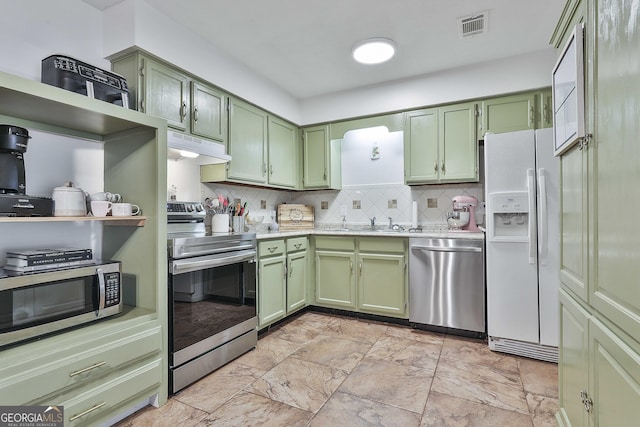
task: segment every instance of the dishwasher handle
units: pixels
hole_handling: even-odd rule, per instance
[[[482,248],[466,246],[462,247],[453,247],[431,246],[411,246],[411,250],[431,251],[442,252],[482,252]]]

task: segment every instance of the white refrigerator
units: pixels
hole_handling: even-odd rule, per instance
[[[560,203],[559,183],[560,175],[559,158],[553,156],[553,134],[550,128],[498,134],[487,134],[484,139],[486,224],[487,331],[489,338],[489,345],[492,350],[555,362],[558,358],[559,314]]]

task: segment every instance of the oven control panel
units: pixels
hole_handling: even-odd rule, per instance
[[[182,214],[187,213],[200,214],[204,214],[205,210],[202,203],[196,202],[178,202],[172,201],[167,203],[167,214]]]

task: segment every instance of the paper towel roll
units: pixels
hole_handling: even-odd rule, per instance
[[[418,208],[417,203],[418,202],[414,201],[412,203],[412,228],[417,228],[418,224]]]

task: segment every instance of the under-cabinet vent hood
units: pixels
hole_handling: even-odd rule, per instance
[[[488,29],[488,11],[484,11],[473,15],[458,18],[458,32],[460,38],[466,38],[486,33]]]
[[[212,159],[212,161],[207,163],[225,163],[231,161],[231,156],[227,155],[224,145],[216,142],[187,135],[182,133],[169,130],[167,138],[169,150],[170,149],[186,152],[195,153],[199,155],[206,156]]]

